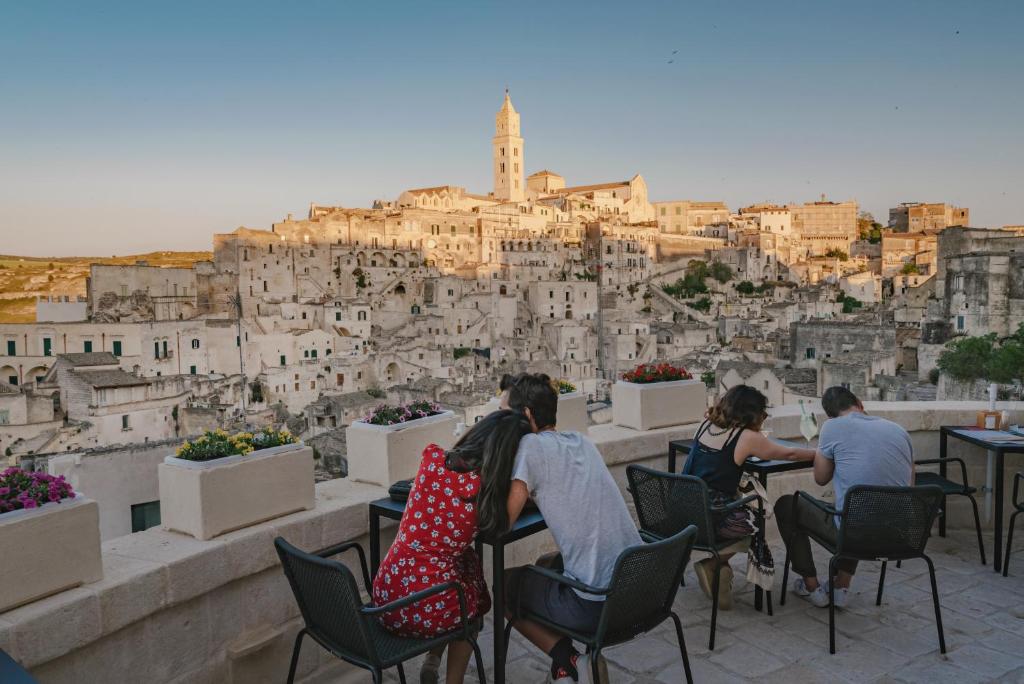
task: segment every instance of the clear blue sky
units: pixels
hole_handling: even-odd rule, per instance
[[[946,201],[969,206],[975,226],[1024,223],[1024,42],[1024,2],[763,2],[695,3],[671,2],[258,2],[32,2],[0,4],[0,252],[36,255],[110,255],[161,249],[208,249],[211,233],[268,225],[290,212],[303,216],[310,202],[366,207],[376,198],[394,198],[405,188],[451,182],[481,193],[490,190],[492,121],[507,84],[523,120],[527,172],[549,167],[578,185],[645,175],[654,199],[724,199],[732,208],[751,202],[854,198],[884,223],[888,207],[902,201]]]

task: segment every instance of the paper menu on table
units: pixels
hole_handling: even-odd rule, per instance
[[[963,432],[974,438],[991,442],[1001,442],[1024,443],[1024,436],[1004,431],[990,430],[964,430]]]

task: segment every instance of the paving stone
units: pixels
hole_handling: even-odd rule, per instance
[[[972,684],[991,681],[991,679],[967,672],[941,657],[936,658],[927,657],[917,659],[906,666],[895,669],[891,674],[898,681],[910,684],[936,684],[944,682],[956,682],[956,684]]]
[[[645,638],[639,640],[611,648],[603,652],[607,660],[630,672],[640,674],[648,674],[656,672],[669,664],[674,660],[682,660],[679,649],[669,644],[667,639],[651,638]]]
[[[747,680],[736,676],[704,659],[691,657],[691,671],[695,682],[721,684],[741,684]],[[656,676],[656,681],[666,684],[679,684],[686,681],[683,663],[680,661],[668,667]]]
[[[884,626],[861,635],[863,639],[895,653],[915,657],[934,652],[938,655],[940,647],[937,634],[934,630],[929,634],[924,630],[909,631],[898,627]]]
[[[827,637],[823,642],[823,654],[810,662],[816,667],[823,668],[837,677],[850,682],[869,682],[897,669],[910,661],[910,656],[893,653],[861,640],[844,639],[841,643],[837,641],[837,654],[828,654]]]
[[[948,654],[949,661],[968,672],[990,678],[998,677],[1020,666],[1024,657],[1020,654],[1012,655],[993,650],[976,643],[959,648]]]
[[[736,643],[722,649],[716,649],[715,653],[707,657],[711,662],[741,677],[759,679],[772,672],[785,666],[786,662],[768,652],[748,644],[737,641]]]

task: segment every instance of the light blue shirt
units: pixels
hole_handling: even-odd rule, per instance
[[[834,462],[833,484],[835,495],[835,509],[842,511],[846,493],[850,487],[857,485],[906,486],[911,484],[913,469],[913,450],[910,436],[904,428],[889,420],[853,411],[845,415],[825,421],[821,429],[818,447],[824,457]],[[841,524],[838,516],[835,524]]]

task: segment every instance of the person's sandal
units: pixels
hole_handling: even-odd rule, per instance
[[[441,661],[440,657],[432,654],[427,654],[423,661],[420,671],[420,684],[439,684],[439,670]]]

